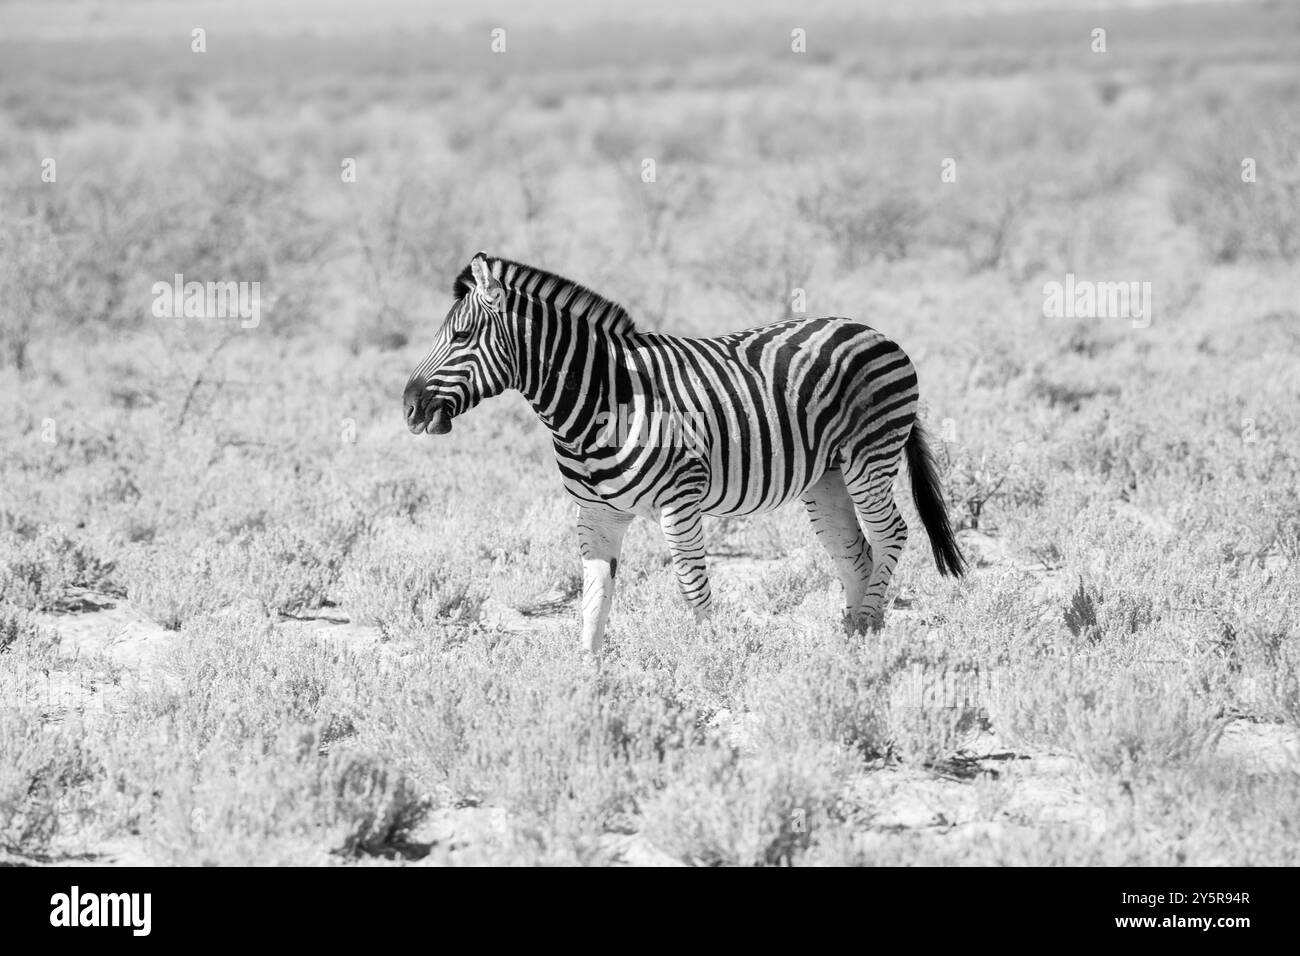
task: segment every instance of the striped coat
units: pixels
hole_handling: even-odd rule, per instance
[[[623,534],[634,515],[659,521],[671,550],[680,587],[699,617],[708,613],[712,598],[704,562],[703,515],[750,515],[801,500],[846,589],[846,626],[851,630],[882,624],[885,593],[908,533],[891,490],[902,457],[907,456],[913,494],[941,573],[961,574],[965,566],[950,529],[937,479],[917,417],[918,379],[906,353],[882,333],[845,318],[795,319],[711,338],[688,338],[638,331],[625,309],[577,284],[545,271],[479,253],[456,280],[454,304],[427,358],[413,371],[404,394],[405,419],[412,432],[445,433],[458,415],[507,388],[520,390],[552,433],[556,459],[567,492],[580,503],[579,534],[584,563],[583,645],[598,651],[609,611]]]

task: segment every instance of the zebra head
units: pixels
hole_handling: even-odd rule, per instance
[[[506,289],[492,271],[485,253],[479,252],[455,283],[456,300],[436,335],[430,352],[412,373],[404,390],[403,400],[406,424],[412,433],[445,434],[451,430],[452,419],[477,405],[483,399],[497,395],[511,385],[514,376],[506,308]]]

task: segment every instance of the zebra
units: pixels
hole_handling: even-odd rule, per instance
[[[961,577],[967,568],[948,519],[935,463],[918,417],[917,376],[908,355],[884,334],[846,317],[796,318],[708,339],[638,331],[626,309],[577,283],[538,268],[479,252],[454,280],[452,305],[427,356],[411,373],[402,397],[406,423],[411,433],[447,434],[456,418],[507,388],[520,391],[553,436],[554,453],[565,491],[578,502],[577,528],[583,565],[581,646],[595,655],[602,648],[625,531],[637,515],[659,521],[668,545],[678,586],[698,620],[708,617],[713,601],[705,563],[703,516],[738,516],[764,512],[799,499],[838,572],[845,594],[844,628],[851,634],[882,628],[886,592],[909,531],[893,497],[893,482],[905,454],[914,501],[940,574]],[[665,419],[685,423],[661,441],[644,426]]]

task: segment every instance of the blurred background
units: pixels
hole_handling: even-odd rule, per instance
[[[399,346],[443,314],[449,280],[478,248],[566,273],[625,303],[646,327],[699,332],[780,318],[795,286],[807,288],[810,312],[862,310],[886,286],[918,292],[928,276],[1000,275],[992,291],[1009,312],[1041,295],[1039,274],[1125,271],[1160,280],[1170,307],[1198,262],[1297,255],[1296,63],[1300,18],[1293,4],[1138,4],[895,2],[550,4],[155,2],[0,2],[0,168],[6,364],[24,365],[32,340],[63,331],[122,334],[140,328],[151,282],[183,271],[187,279],[261,281],[272,336],[323,333],[354,348]],[[1252,155],[1270,171],[1252,190],[1238,189],[1240,158]],[[57,160],[57,187],[39,180],[44,157]],[[940,183],[940,162],[957,159],[958,182]],[[1092,52],[1092,29],[1108,30],[1107,52]],[[653,189],[640,179],[643,158],[657,162]],[[806,54],[792,53],[792,29],[806,30]],[[343,159],[356,159],[356,183],[341,182]],[[191,51],[193,29],[206,30],[206,54]],[[496,28],[504,31],[504,52],[491,49]],[[914,315],[916,294],[895,304]]]

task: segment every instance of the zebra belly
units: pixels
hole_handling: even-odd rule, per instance
[[[770,511],[795,501],[824,474],[834,460],[836,448],[824,440],[814,441],[807,422],[801,421],[795,409],[768,408],[763,424],[768,431],[760,431],[760,423],[751,419],[747,434],[760,436],[758,441],[741,439],[744,429],[726,428],[718,435],[710,457],[710,481],[701,505],[704,513],[717,516],[739,516]]]

